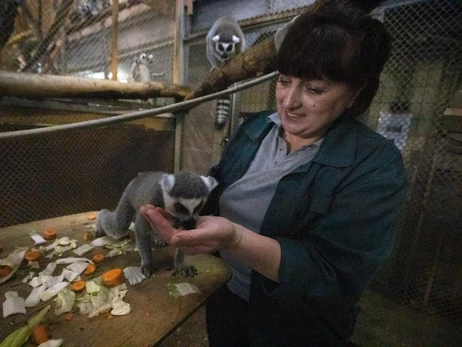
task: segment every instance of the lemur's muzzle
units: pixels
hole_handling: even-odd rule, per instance
[[[196,220],[195,218],[191,218],[189,219],[182,222],[181,221],[181,225],[184,230],[188,230],[193,229],[196,227]]]

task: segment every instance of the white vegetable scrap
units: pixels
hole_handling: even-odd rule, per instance
[[[57,265],[56,262],[50,262],[45,269],[38,274],[42,275],[51,275],[55,270]]]
[[[112,244],[109,244],[105,245],[105,249],[106,248],[112,249],[111,250],[106,256],[108,257],[112,257],[131,252],[135,250],[135,248],[133,244],[132,239],[129,238]]]
[[[35,273],[32,271],[33,272],[28,272],[30,273],[23,278],[22,283],[25,283],[29,281],[34,277]]]
[[[26,308],[35,307],[40,301],[40,294],[46,290],[47,289],[47,285],[41,285],[32,289],[32,291],[26,299],[25,302],[25,306]]]
[[[77,240],[71,239],[68,237],[63,237],[57,239],[51,244],[44,249],[47,251],[51,251],[52,249],[52,252],[45,257],[47,258],[51,258],[56,255],[61,255],[67,251],[70,250],[75,249],[77,246]]]
[[[73,250],[73,252],[80,256],[81,256],[86,253],[93,249],[93,248],[94,247],[89,244],[84,244]]]
[[[22,247],[16,249],[7,256],[7,258],[1,259],[0,260],[0,265],[8,265],[13,270],[8,275],[0,278],[0,284],[3,283],[13,276],[13,275],[19,267],[24,259],[24,255],[27,249],[27,247]]]
[[[69,257],[67,258],[63,258],[56,260],[56,264],[71,264],[77,262],[91,262],[90,259],[83,257],[78,258],[74,257]]]
[[[48,242],[40,235],[36,233],[35,233],[31,235],[31,239],[32,238],[34,242],[34,246],[44,244]]]
[[[114,243],[114,240],[111,238],[107,236],[103,236],[103,237],[98,238],[92,241],[90,244],[93,247],[100,247],[105,246],[105,245]]]
[[[59,282],[50,287],[43,292],[39,294],[40,299],[45,302],[49,300],[54,296],[60,291],[66,287],[69,283],[67,282]]]
[[[200,293],[200,292],[199,288],[195,285],[191,283],[187,282],[182,282],[184,283],[168,283],[167,286],[169,294],[175,297],[182,296],[194,293]]]
[[[45,342],[40,344],[38,347],[59,347],[63,345],[63,339],[51,339]]]
[[[5,293],[5,297],[6,299],[3,303],[3,318],[5,318],[11,315],[20,313],[24,315],[26,314],[26,309],[24,305],[25,301],[22,297],[19,297],[18,292],[14,291],[9,291]]]
[[[145,279],[148,278],[141,272],[141,267],[132,266],[130,267],[126,267],[124,270],[124,275],[131,285],[135,285],[141,282]]]
[[[91,297],[92,308],[89,312],[89,318],[92,318],[104,312],[108,311],[112,309],[111,314],[116,315],[125,315],[129,313],[131,309],[130,305],[122,300],[127,292],[127,287],[125,283],[120,285],[109,289],[104,286],[99,286],[99,292],[94,292],[90,295]],[[84,308],[86,308],[89,306],[80,305]]]
[[[36,269],[40,269],[40,265],[38,261],[29,261],[28,264],[29,267],[32,268]]]
[[[121,299],[117,297],[112,303],[112,309],[110,313],[117,316],[120,315],[126,315],[130,313],[131,309],[131,307],[129,303],[125,302]]]
[[[72,311],[76,298],[76,294],[71,290],[68,288],[64,288],[64,289],[59,292],[58,292],[56,300],[55,298],[56,303],[55,310],[55,315],[58,316],[63,313],[66,313]]]

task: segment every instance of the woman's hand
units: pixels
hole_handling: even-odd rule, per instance
[[[140,210],[153,229],[158,230],[163,238],[168,244],[181,249],[184,253],[189,254],[212,253],[220,249],[232,249],[237,247],[242,237],[240,230],[235,224],[222,217],[204,216],[197,219],[196,229],[188,230],[181,230],[172,227],[168,219],[168,214],[163,209],[155,207],[151,205],[141,206]]]

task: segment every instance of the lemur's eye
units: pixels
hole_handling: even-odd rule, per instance
[[[188,214],[188,211],[186,207],[180,203],[178,202],[177,201],[174,205],[175,211],[182,214]]]
[[[193,214],[196,214],[200,211],[204,204],[204,201],[203,201],[194,209]]]

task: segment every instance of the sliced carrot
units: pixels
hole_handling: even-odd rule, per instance
[[[112,269],[103,273],[102,278],[102,282],[105,286],[110,287],[114,287],[124,283],[125,279],[124,274],[122,269],[118,268],[114,269]]]
[[[72,282],[71,287],[70,289],[75,292],[78,293],[82,292],[86,287],[86,281],[82,280],[80,280]]]
[[[94,232],[88,231],[86,231],[83,236],[83,239],[86,241],[90,241],[94,239],[95,237],[95,236]]]
[[[52,240],[56,239],[57,235],[57,230],[53,228],[49,228],[45,230],[43,234],[43,238],[46,240]]]
[[[51,334],[46,324],[41,323],[34,328],[30,336],[31,342],[37,345],[39,345],[47,341],[51,338]]]
[[[99,254],[95,254],[92,259],[95,263],[100,263],[104,261],[105,259],[105,255],[102,253],[97,253]]]
[[[11,273],[12,269],[9,265],[0,265],[0,279],[1,277],[5,277],[7,276]]]
[[[85,275],[89,275],[93,274],[96,270],[96,268],[95,264],[90,263],[88,264],[87,265],[86,270],[82,273]]]
[[[87,215],[87,219],[90,220],[94,220],[96,219],[96,215],[92,213],[91,213]]]
[[[41,258],[42,254],[38,251],[34,250],[27,250],[24,255],[24,259],[27,261],[37,261]]]
[[[73,320],[72,319],[74,315],[74,313],[70,312],[66,314],[64,318],[65,318],[66,322],[67,321]]]

